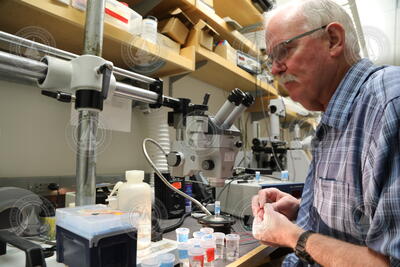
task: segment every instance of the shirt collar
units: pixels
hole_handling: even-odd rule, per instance
[[[363,84],[368,76],[373,72],[374,68],[373,64],[370,60],[366,59],[362,59],[352,66],[348,71],[336,90],[331,99],[325,112],[322,117],[321,122],[329,126],[339,129],[343,129],[347,124],[351,114],[352,109],[355,99],[359,93]]]

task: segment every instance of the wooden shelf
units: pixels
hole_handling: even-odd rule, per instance
[[[207,61],[206,65],[198,69],[190,74],[191,76],[215,86],[230,91],[236,88],[238,88],[244,91],[256,91],[256,82],[257,82],[258,90],[266,90],[272,95],[277,95],[277,90],[273,87],[266,83],[256,79],[255,77],[219,55],[200,46],[196,46],[196,62]]]
[[[152,12],[155,16],[161,17],[165,16],[166,11],[177,7],[181,8],[196,24],[201,18],[203,20],[216,30],[220,35],[220,40],[226,40],[236,49],[248,53],[252,55],[258,55],[259,51],[256,45],[246,38],[239,32],[235,30],[229,25],[219,16],[214,12],[210,12],[210,9],[202,5],[197,3],[196,0],[163,0]]]
[[[72,7],[60,4],[53,0],[2,0],[0,6],[0,30],[13,34],[21,30],[32,31],[33,35],[40,32],[47,31],[54,40],[54,46],[67,51],[78,54],[82,54],[83,48],[85,13]],[[129,33],[105,22],[104,32],[103,51],[103,57],[111,61],[117,66],[122,68],[129,69],[133,64],[137,64],[136,56],[140,57],[147,56],[151,62],[158,62],[163,61],[166,63],[154,73],[150,74],[153,76],[161,76],[189,72],[194,70],[194,58],[195,54],[194,47],[190,47],[182,49],[180,55],[167,48],[150,43],[138,37],[134,37]]]
[[[263,23],[263,17],[261,13],[256,9],[250,0],[214,0],[214,8],[217,14],[222,17],[230,17],[235,20],[244,27],[247,26]]]

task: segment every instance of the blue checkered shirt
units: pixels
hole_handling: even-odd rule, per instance
[[[297,224],[304,229],[311,230],[331,237],[362,246],[366,246],[375,251],[390,257],[391,266],[400,266],[400,126],[400,67],[388,66],[375,66],[367,59],[363,59],[351,67],[332,97],[318,127],[312,143],[313,151],[313,158],[305,184],[297,220]],[[306,266],[293,253],[286,257],[283,266]]]

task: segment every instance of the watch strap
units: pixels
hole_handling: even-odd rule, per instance
[[[316,232],[310,231],[304,231],[300,236],[297,242],[295,249],[295,253],[297,257],[304,262],[310,264],[314,264],[315,262],[306,250],[306,243],[310,235],[314,234]]]

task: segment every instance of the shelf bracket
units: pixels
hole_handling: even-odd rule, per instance
[[[162,1],[160,0],[142,0],[141,2],[135,5],[133,5],[133,9],[141,15],[144,16],[146,15]]]

